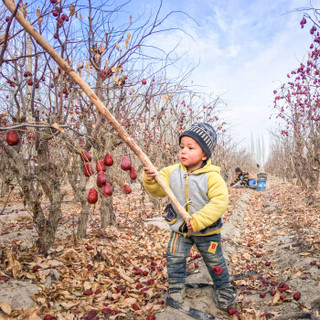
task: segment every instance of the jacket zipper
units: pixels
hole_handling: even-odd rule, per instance
[[[190,215],[190,210],[188,202],[189,202],[188,190],[189,182],[189,174],[187,171],[186,176],[185,186],[186,200],[186,204],[187,202],[186,208],[185,208],[189,215]],[[186,235],[189,235],[190,233],[189,229]]]

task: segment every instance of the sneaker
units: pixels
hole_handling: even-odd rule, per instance
[[[183,283],[173,283],[175,284],[170,284],[168,289],[167,296],[169,296],[173,299],[180,303],[183,303],[183,301],[186,295],[186,291],[185,286]]]
[[[214,290],[213,299],[217,307],[218,308],[224,311],[227,311],[230,307],[236,303],[237,299],[237,289],[233,286],[228,286],[228,287],[217,289],[212,289]]]

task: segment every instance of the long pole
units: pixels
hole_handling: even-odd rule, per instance
[[[24,28],[37,42],[43,49],[47,51],[50,55],[58,64],[80,87],[85,93],[101,114],[106,117],[112,126],[118,133],[120,136],[130,148],[139,158],[143,162],[145,166],[156,172],[155,180],[156,180],[165,192],[175,207],[187,223],[190,219],[190,216],[179,202],[173,193],[159,173],[149,158],[141,149],[116,119],[109,111],[95,94],[89,86],[74,70],[55,50],[33,27],[18,11],[15,16],[16,19]],[[15,4],[13,0],[2,0],[11,13],[13,13],[15,9]]]

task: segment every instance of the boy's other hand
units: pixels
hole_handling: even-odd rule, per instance
[[[187,224],[187,228],[191,231],[193,231],[193,230],[190,220]]]
[[[146,167],[144,167],[144,171],[147,176],[148,180],[150,180],[154,179],[156,175],[155,171],[152,170]],[[157,169],[158,171],[158,168]]]

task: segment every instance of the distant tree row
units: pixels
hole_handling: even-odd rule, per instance
[[[311,9],[304,14],[300,24],[302,29],[307,26],[312,38],[312,42],[306,57],[299,66],[287,74],[287,81],[281,87],[274,91],[274,111],[273,116],[282,123],[280,131],[273,133],[273,141],[271,155],[266,166],[268,171],[284,179],[291,181],[295,176],[300,185],[311,194],[318,189],[320,169],[320,59],[319,9]],[[308,12],[312,12],[311,16]]]

